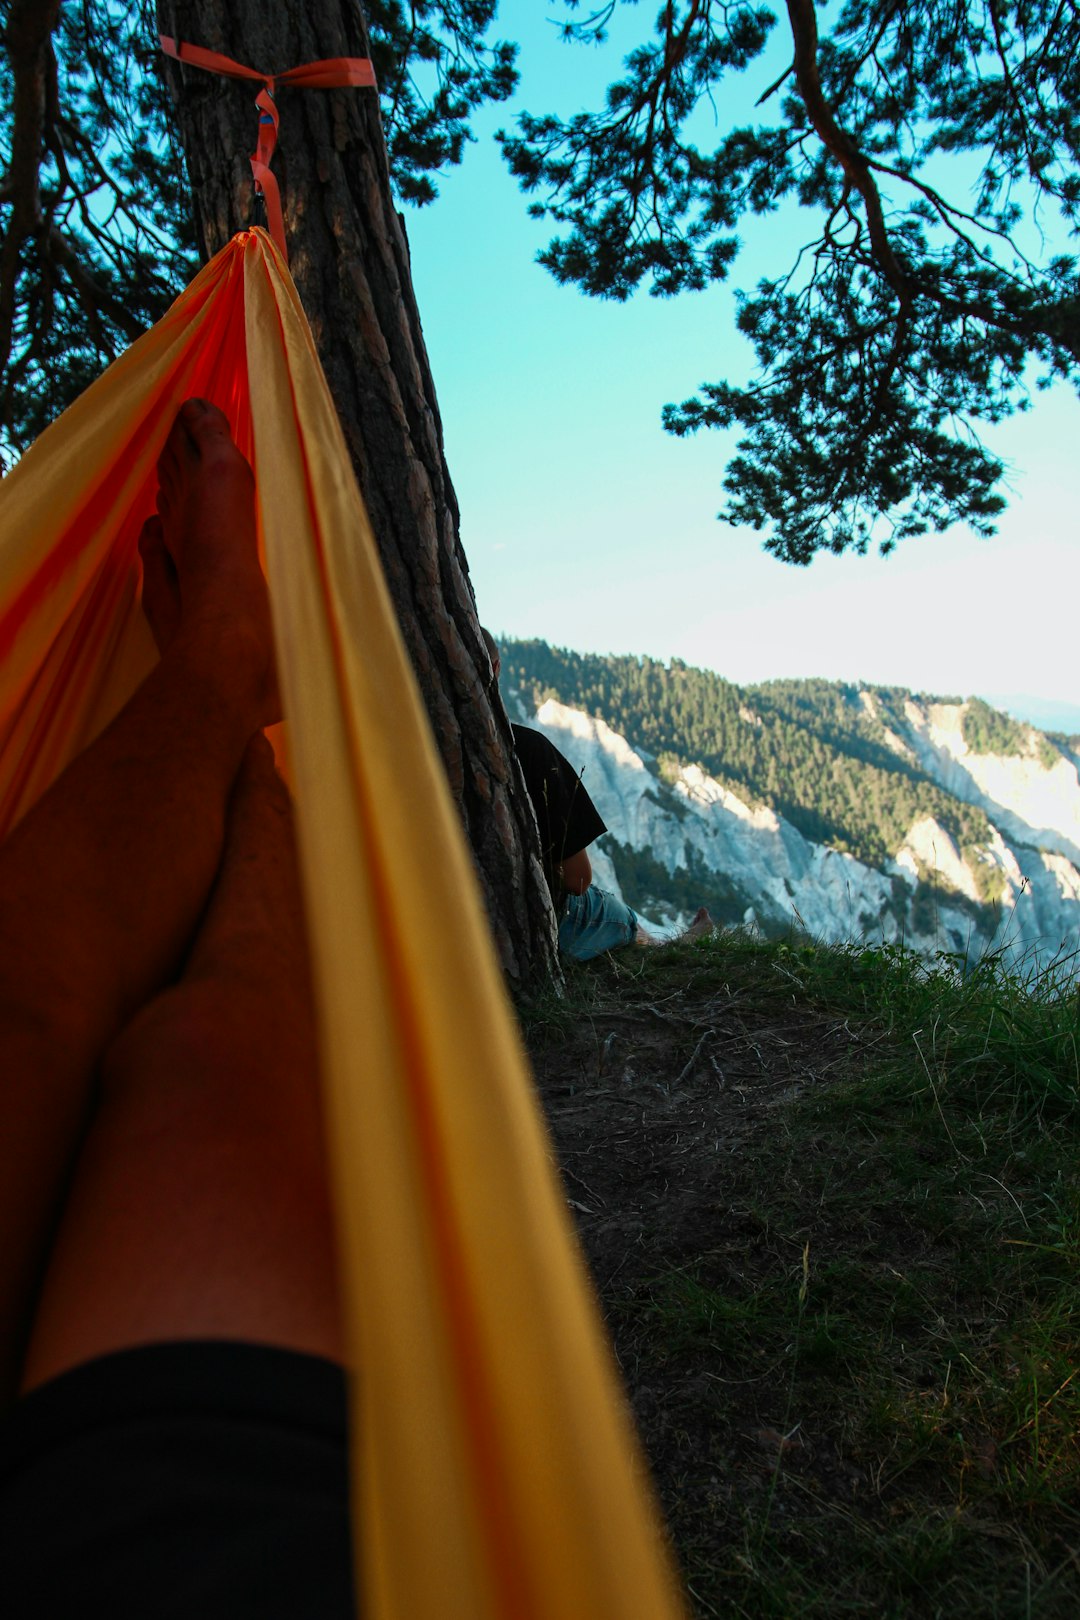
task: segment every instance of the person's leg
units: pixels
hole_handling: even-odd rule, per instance
[[[218,868],[230,791],[251,736],[277,716],[268,603],[256,553],[251,472],[232,444],[224,418],[210,407],[191,401],[179,415],[160,465],[162,528],[147,536],[145,603],[165,648],[161,662],[116,721],[62,776],[0,848],[0,1328],[0,1400],[13,1386],[42,1266],[91,1101],[97,1059],[128,1018],[177,971]]]
[[[640,928],[636,914],[624,901],[593,883],[580,894],[566,894],[558,930],[559,950],[579,961],[587,961],[607,951],[624,947],[634,942]]]
[[[91,1357],[118,1349],[168,1339],[224,1338],[263,1342],[342,1360],[331,1218],[323,1157],[312,1006],[289,800],[265,738],[250,745],[233,795],[221,873],[182,981],[143,1010],[110,1050],[102,1067],[101,1100],[82,1150],[39,1305],[23,1380],[27,1389]]]
[[[642,925],[635,912],[620,899],[593,884],[580,895],[566,895],[558,932],[559,950],[579,961],[587,961],[605,952],[632,944],[642,947],[661,947],[672,942],[649,933]],[[715,925],[707,909],[700,907],[691,922],[678,939],[685,941],[705,937],[714,931]]]

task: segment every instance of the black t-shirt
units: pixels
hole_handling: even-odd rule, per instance
[[[574,768],[545,735],[531,728],[512,725],[515,747],[538,824],[544,870],[553,897],[558,901],[561,891],[557,869],[563,861],[584,849],[607,830]]]

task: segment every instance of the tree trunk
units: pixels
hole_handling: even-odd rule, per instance
[[[377,96],[374,91],[284,89],[277,94],[281,125],[273,166],[281,185],[291,270],[314,335],[368,508],[393,600],[450,783],[471,844],[500,956],[511,984],[526,989],[556,970],[552,909],[538,861],[535,822],[513,756],[507,719],[498,695],[488,696],[489,660],[478,630],[477,608],[459,535],[459,513],[445,460],[441,423],[415,299],[403,221],[393,208]],[[366,26],[356,0],[195,0],[157,0],[160,30],[271,74],[324,57],[368,55]],[[166,63],[193,192],[197,231],[207,257],[255,219],[249,155],[257,138],[256,85]]]

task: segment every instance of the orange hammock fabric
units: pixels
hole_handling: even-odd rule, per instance
[[[138,530],[154,505],[157,459],[180,402],[195,394],[221,405],[256,474],[261,545],[269,581],[316,979],[347,1318],[354,1361],[354,1496],[363,1610],[375,1620],[670,1620],[683,1613],[572,1231],[482,913],[469,857],[390,606],[367,516],[307,325],[282,259],[260,230],[235,237],[158,323],[52,426],[0,486],[0,836],[124,704],[157,656],[139,608]]]

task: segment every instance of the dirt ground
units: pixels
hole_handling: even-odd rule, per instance
[[[1064,1431],[1053,1458],[1024,1484],[1026,1417],[994,1435],[984,1421],[985,1369],[1019,1377],[1008,1347],[1016,1302],[974,1278],[969,1261],[1001,1208],[1019,1221],[1020,1202],[984,1177],[974,1198],[949,1130],[909,1130],[908,1094],[928,1087],[881,1027],[847,1018],[807,996],[779,959],[726,958],[707,943],[664,952],[616,955],[570,974],[567,1002],[525,1017],[525,1033],[565,1184],[697,1618],[878,1616],[1070,1617],[1080,1612],[1077,1498],[1046,1480],[1068,1477],[1075,1437]],[[883,1055],[892,1062],[903,1106],[893,1108],[878,1087]],[[992,1228],[996,1254],[1009,1231]]]
[[[859,1472],[830,1448],[787,1431],[788,1388],[782,1370],[746,1365],[748,1349],[737,1333],[726,1347],[722,1323],[694,1321],[695,1290],[721,1289],[730,1296],[752,1289],[764,1265],[796,1293],[801,1254],[797,1234],[769,1234],[753,1193],[753,1164],[772,1175],[777,1161],[760,1149],[771,1142],[778,1110],[801,1092],[851,1068],[874,1037],[781,994],[763,998],[759,988],[721,982],[686,958],[681,984],[635,983],[633,956],[596,970],[593,1006],[554,1028],[541,1022],[529,1030],[530,1051],[570,1202],[604,1309],[637,1421],[700,1614],[715,1614],[723,1566],[741,1538],[743,1511],[776,1489],[778,1455],[813,1477],[813,1490],[850,1500]]]

